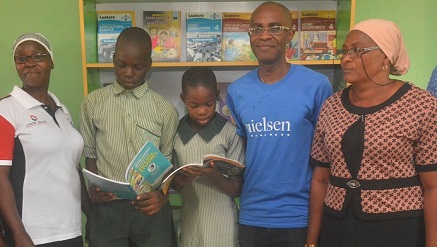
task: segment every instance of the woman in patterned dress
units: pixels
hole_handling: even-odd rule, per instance
[[[359,23],[349,32],[343,45],[341,62],[344,78],[350,86],[336,93],[325,102],[318,121],[311,154],[311,163],[315,168],[311,186],[309,224],[307,246],[352,246],[356,247],[381,246],[405,247],[422,246],[437,246],[437,99],[428,92],[417,87],[410,83],[389,77],[406,74],[409,67],[409,59],[398,27],[393,22],[380,19],[371,19]]]

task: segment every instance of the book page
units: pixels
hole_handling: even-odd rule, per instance
[[[184,168],[186,167],[193,166],[203,167],[205,165],[201,163],[190,163],[192,164],[187,164],[180,167],[176,169],[171,173],[162,181],[161,188],[164,194],[167,194],[170,188],[171,183],[175,175],[179,172]]]
[[[112,180],[96,174],[84,168],[83,169],[83,175],[87,178],[89,182],[97,187],[98,187],[103,191],[107,192],[111,192],[116,195],[117,199],[129,199],[133,200],[136,198],[137,194],[131,187],[129,183]]]
[[[229,177],[240,175],[245,172],[244,171],[245,167],[243,164],[236,160],[230,159],[222,156],[211,154],[209,154],[204,156],[204,164],[208,163],[212,161],[214,162],[214,164],[217,168],[219,170],[223,173],[224,176]]]

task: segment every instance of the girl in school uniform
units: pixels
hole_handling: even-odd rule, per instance
[[[238,247],[238,225],[237,206],[234,199],[239,196],[242,183],[242,176],[226,177],[212,164],[208,167],[198,167],[192,166],[184,168],[174,179],[173,188],[181,191],[182,204],[181,213],[181,247],[201,247],[205,246],[214,247]],[[174,146],[176,167],[191,163],[199,163],[205,154],[217,154],[243,163],[244,157],[244,145],[242,140],[236,133],[236,127],[215,111],[219,93],[216,78],[212,70],[206,67],[194,67],[187,70],[182,77],[182,92],[180,96],[189,113],[180,120]]]

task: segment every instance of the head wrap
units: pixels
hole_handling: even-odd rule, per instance
[[[50,43],[42,34],[30,32],[29,33],[25,33],[21,35],[14,41],[13,48],[13,57],[14,57],[16,49],[20,44],[26,41],[33,41],[38,43],[42,45],[47,51],[49,53],[52,60],[53,61],[54,61],[53,54]]]
[[[389,59],[392,65],[392,70],[391,68],[390,74],[395,75],[402,75],[407,73],[410,65],[409,57],[400,31],[397,25],[393,22],[387,20],[381,19],[370,19],[361,22],[355,25],[351,30],[357,30],[362,32],[369,36],[380,48]]]

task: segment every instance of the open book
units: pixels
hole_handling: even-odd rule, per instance
[[[126,169],[125,178],[125,182],[117,181],[106,178],[89,171],[84,168],[83,173],[90,183],[98,187],[103,191],[111,192],[115,194],[118,199],[135,199],[137,195],[148,192],[153,189],[159,188],[165,175],[169,173],[173,167],[169,160],[165,157],[153,143],[148,141],[143,146]]]
[[[164,194],[167,194],[170,188],[171,183],[175,175],[183,169],[183,168],[191,166],[208,167],[212,161],[219,171],[220,170],[224,176],[229,177],[240,175],[244,172],[245,166],[237,160],[230,159],[225,157],[213,154],[206,154],[203,158],[201,163],[193,163],[184,165],[176,169],[164,179],[162,183],[161,188]]]

